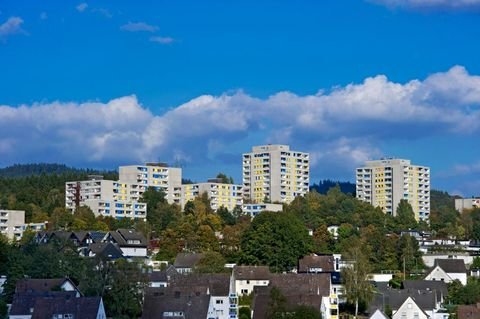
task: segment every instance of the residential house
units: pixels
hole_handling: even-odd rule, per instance
[[[238,302],[232,276],[226,273],[220,274],[193,274],[173,276],[169,282],[168,290],[169,290],[183,294],[210,295],[210,301],[208,313],[208,318],[217,319],[235,319],[238,315]]]
[[[169,291],[165,291],[165,288],[147,288],[143,307],[142,318],[143,319],[207,319],[211,296],[209,295],[198,295],[190,293],[182,294],[181,292]]]
[[[269,268],[266,266],[235,266],[233,271],[233,275],[235,282],[235,291],[238,296],[247,295],[251,294],[256,286],[268,286],[270,281],[271,275]]]
[[[304,257],[299,260],[298,265],[298,273],[326,273],[330,274],[331,278],[331,290],[332,298],[336,299],[336,304],[340,303],[345,301],[343,297],[343,287],[340,276],[341,276],[340,270],[344,265],[341,259],[341,254],[325,255],[319,255],[313,254]]]
[[[91,297],[71,298],[63,296],[51,298],[40,298],[36,300],[32,315],[32,319],[43,319],[47,318],[60,319],[107,319],[103,302],[102,297]]]
[[[382,311],[378,309],[368,318],[371,319],[390,319],[387,315],[382,312]]]
[[[175,275],[168,279],[168,285],[164,287],[147,288],[143,313],[142,318],[186,318],[225,319],[234,319],[238,318],[238,302],[234,290],[233,280],[229,274],[186,274],[182,275]]]
[[[270,297],[270,292],[273,287],[278,288],[287,301],[287,311],[292,311],[294,306],[301,305],[310,306],[322,313],[322,318],[329,319],[338,318],[338,307],[333,314],[330,312],[331,308],[329,299],[331,290],[330,287],[330,275],[326,273],[319,273],[317,274],[311,273],[301,274],[290,273],[286,274],[272,274],[270,278],[270,282],[268,286],[261,287],[255,287],[255,295],[253,301],[253,319],[262,319],[266,318]]]
[[[141,233],[134,230],[128,229],[119,229],[115,231],[110,231],[104,238],[103,242],[108,242],[116,244],[122,252],[124,257],[143,257],[143,258],[147,257],[147,241],[145,237]]]
[[[99,242],[100,243],[94,243],[90,244],[87,248],[83,249],[83,255],[87,257],[97,257],[108,260],[112,260],[124,257],[121,249],[117,245],[110,242],[103,243]]]
[[[398,308],[392,310],[392,319],[405,319],[409,318],[416,319],[427,319],[432,318],[424,311],[420,307],[413,298],[409,296],[405,300]]]
[[[204,255],[199,253],[178,253],[174,262],[174,266],[177,272],[181,274],[185,274],[193,272],[194,269],[197,263],[202,259]]]
[[[168,286],[168,279],[167,272],[165,271],[155,271],[148,273],[148,283],[149,287],[157,288],[166,287]]]
[[[440,303],[443,303],[448,295],[448,289],[447,284],[443,281],[416,280],[406,280],[402,282],[402,288],[405,289],[414,291],[414,290],[427,292],[430,291],[435,292],[438,299]]]
[[[17,280],[15,293],[43,292],[54,291],[62,291],[73,292],[77,298],[81,296],[81,292],[71,280],[67,278],[56,278],[54,279],[22,279],[18,281]]]
[[[106,319],[105,311],[101,297],[83,297],[78,289],[70,279],[66,278],[61,278],[57,279],[24,279],[17,282],[15,292],[9,314],[9,319],[36,319],[51,318],[55,319],[59,318],[66,319]]]
[[[318,255],[312,254],[299,259],[298,264],[298,273],[329,273],[335,271],[334,258],[332,255]]]
[[[467,270],[464,261],[461,259],[436,259],[433,267],[428,273],[425,278],[425,280],[430,280],[443,281],[449,283],[455,280],[459,280],[465,286],[467,282]]]

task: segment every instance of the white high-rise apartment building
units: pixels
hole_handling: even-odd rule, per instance
[[[262,203],[266,201],[284,203],[291,203],[296,196],[304,196],[309,190],[309,154],[303,152],[291,151],[288,145],[264,145],[252,147],[252,152],[243,154],[243,189],[245,199],[254,203]]]
[[[396,217],[396,210],[399,204],[400,200],[404,199],[408,201],[412,207],[415,214],[416,220],[423,220],[428,221],[430,213],[430,168],[424,166],[412,165],[410,160],[400,159],[387,158],[379,160],[367,161],[364,167],[357,168],[356,173],[356,195],[358,199],[368,202],[374,206],[381,208],[386,213]]]
[[[480,207],[480,198],[457,198],[459,199],[455,199],[455,207],[457,211],[462,212],[463,210],[470,209],[475,209]]]
[[[243,187],[242,185],[222,183],[220,179],[210,179],[205,183],[186,184],[182,185],[182,210],[188,201],[191,201],[205,193],[210,200],[210,205],[213,210],[216,210],[223,206],[232,212],[237,207],[242,207],[243,201]]]
[[[163,163],[147,163],[144,165],[139,165],[119,166],[119,180],[123,182],[135,183],[161,190],[165,193],[167,202],[171,204],[175,203],[181,205],[182,168],[167,167],[167,165]]]
[[[95,215],[110,216],[116,218],[138,218],[145,219],[146,215],[147,207],[146,203],[140,203],[139,201],[146,188],[143,184],[131,183],[120,181],[104,180],[102,176],[91,175],[87,181],[75,181],[66,183],[66,199],[65,197],[66,208],[73,212],[77,206],[87,206],[93,211]]]
[[[0,209],[0,233],[6,236],[10,240],[18,240],[22,238],[24,231],[28,229],[34,231],[39,231],[45,229],[46,225],[45,223],[35,223],[25,224],[25,211],[21,210],[6,210]]]

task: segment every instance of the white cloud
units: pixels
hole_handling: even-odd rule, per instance
[[[387,7],[396,8],[394,7],[417,9],[438,9],[457,10],[480,9],[480,0],[369,0],[371,2],[387,6]]]
[[[82,3],[81,3],[75,7],[78,12],[83,12],[88,8],[88,4],[84,2]]]
[[[383,75],[367,78],[361,83],[338,87],[328,92],[300,96],[290,92],[279,92],[265,99],[255,98],[241,91],[217,96],[205,95],[197,97],[162,114],[155,115],[141,105],[135,96],[123,97],[106,102],[69,103],[57,102],[18,106],[0,106],[0,147],[5,165],[15,161],[50,160],[71,163],[119,164],[161,159],[168,161],[179,159],[199,167],[206,163],[219,163],[230,154],[240,154],[249,145],[264,143],[289,143],[296,148],[311,152],[313,171],[323,177],[351,178],[352,169],[366,160],[383,155],[379,142],[387,143],[406,138],[412,139],[441,134],[465,135],[478,133],[480,129],[480,77],[469,74],[464,68],[457,66],[445,72],[433,74],[424,80],[413,80],[403,84],[390,81]]]
[[[96,13],[97,13],[107,18],[112,18],[113,16],[113,15],[108,9],[102,8],[94,8],[90,11]]]
[[[152,36],[151,38],[150,36],[150,41],[162,44],[170,44],[174,42],[176,40],[170,37],[154,36]]]
[[[158,29],[158,27],[154,25],[150,25],[144,22],[128,22],[128,23],[120,27],[121,30],[132,32],[142,32],[140,31],[149,32],[156,32]]]
[[[21,27],[24,22],[22,18],[13,16],[14,17],[10,17],[2,24],[0,24],[0,39],[4,39],[8,37],[9,36],[17,34],[27,34],[27,32]]]

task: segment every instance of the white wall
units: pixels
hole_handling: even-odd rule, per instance
[[[255,286],[268,286],[270,280],[266,279],[264,280],[237,280],[235,281],[235,285],[236,289],[235,290],[237,295],[240,296],[246,294],[250,294]],[[242,293],[243,290],[247,290],[246,292]]]
[[[417,306],[413,300],[409,297],[396,312],[393,313],[392,319],[411,319],[415,318],[422,319],[428,319],[427,315]]]
[[[125,257],[146,257],[147,255],[147,248],[141,248],[125,247],[121,247],[122,252]]]

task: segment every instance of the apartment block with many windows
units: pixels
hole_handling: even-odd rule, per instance
[[[6,236],[10,240],[17,240],[21,239],[25,230],[40,231],[46,229],[46,223],[33,223],[25,224],[25,211],[21,210],[6,210],[0,209],[0,233]]]
[[[222,183],[221,179],[210,179],[205,183],[186,184],[182,185],[182,210],[188,201],[192,201],[203,194],[206,193],[210,200],[211,208],[216,211],[218,209],[223,206],[232,212],[237,207],[241,207],[243,203],[243,185]]]
[[[65,198],[66,208],[73,212],[78,206],[87,206],[93,211],[95,215],[109,216],[117,218],[137,218],[146,219],[147,205],[139,201],[146,188],[144,184],[131,183],[120,181],[104,180],[102,176],[89,176],[89,180],[83,181],[66,182]]]
[[[164,163],[147,163],[144,165],[139,165],[119,166],[119,180],[126,182],[139,184],[144,186],[151,187],[164,192],[166,196],[167,202],[171,204],[175,203],[181,205],[182,168],[169,167]]]
[[[430,168],[425,166],[412,165],[410,160],[402,159],[386,158],[379,160],[367,161],[364,167],[357,168],[356,173],[356,190],[357,198],[370,203],[374,206],[380,207],[386,213],[396,217],[396,210],[400,201],[404,199],[408,201],[412,207],[415,214],[416,220],[423,220],[428,221],[430,213]]]
[[[289,145],[264,145],[252,147],[252,152],[243,154],[243,175],[244,197],[249,201],[255,203],[271,202],[288,203],[292,202],[295,197],[305,195],[309,190],[309,154],[307,153],[290,150]]]

